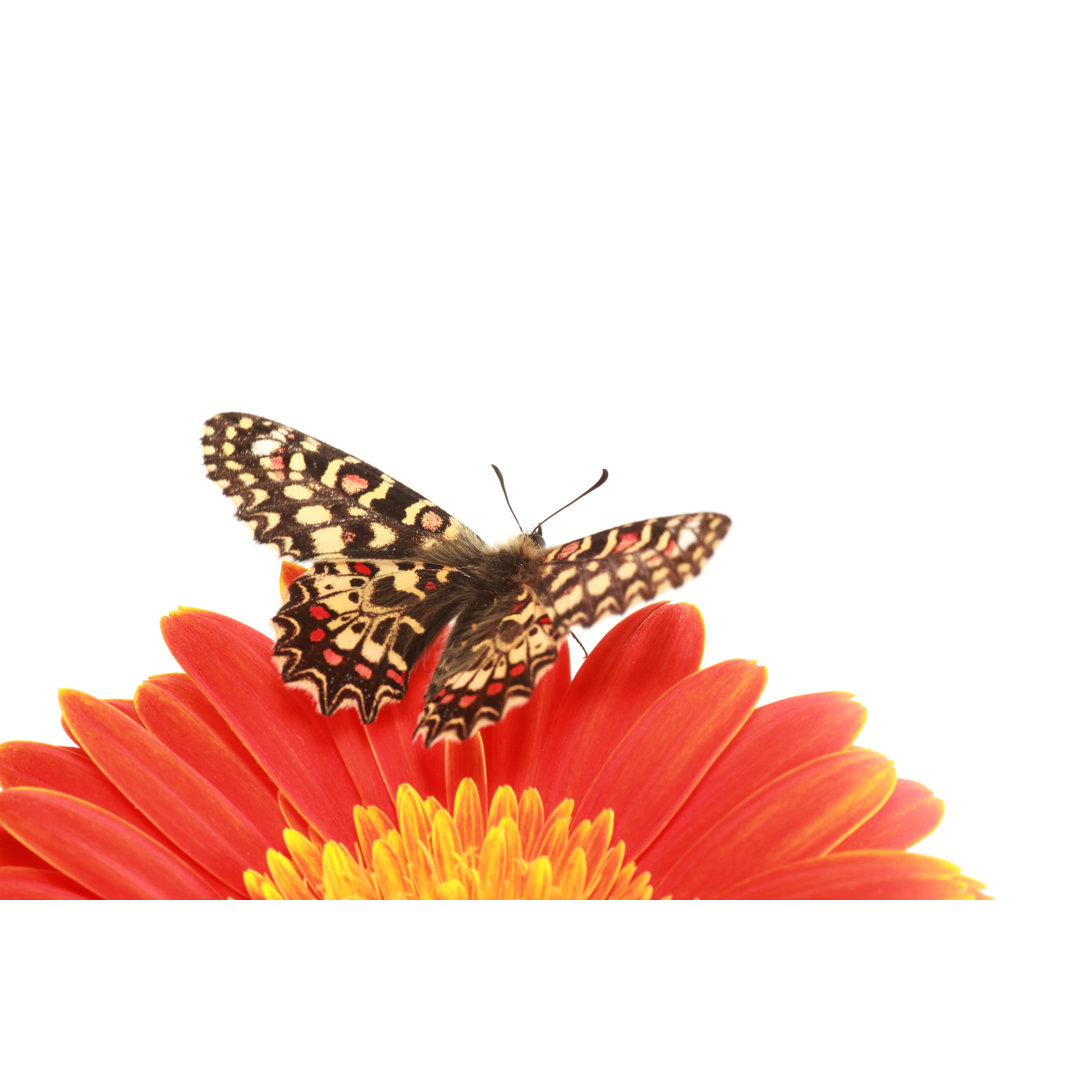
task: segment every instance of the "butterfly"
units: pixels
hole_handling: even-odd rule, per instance
[[[641,520],[548,548],[539,527],[493,547],[437,505],[363,461],[273,420],[240,413],[222,413],[205,422],[202,441],[207,474],[236,505],[236,516],[249,525],[257,541],[275,545],[282,556],[314,562],[310,570],[292,582],[286,600],[275,617],[274,660],[285,682],[310,691],[323,715],[352,704],[365,724],[374,720],[381,708],[404,697],[412,666],[448,623],[453,624],[436,666],[414,736],[429,746],[450,735],[463,740],[529,698],[539,678],[554,664],[560,643],[575,626],[585,626],[698,575],[725,535],[731,519],[713,512]]]

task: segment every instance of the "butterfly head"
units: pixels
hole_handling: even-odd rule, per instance
[[[566,504],[546,517],[529,533],[525,532],[510,503],[502,473],[496,465],[492,464],[493,469],[498,477],[506,502],[523,537],[526,537],[542,549],[545,545],[541,527],[550,519],[600,486],[607,480],[609,475],[608,470],[604,468],[599,479],[583,492]]]

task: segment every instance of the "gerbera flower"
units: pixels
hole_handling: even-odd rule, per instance
[[[410,740],[438,646],[417,665],[406,698],[363,727],[349,709],[324,718],[304,695],[283,685],[272,663],[270,639],[225,616],[188,608],[163,619],[164,640],[185,672],[147,679],[130,700],[103,701],[76,691],[60,692],[63,724],[75,747],[13,741],[0,748],[0,898],[330,898],[345,897],[548,898],[971,898],[983,888],[948,862],[904,850],[936,828],[943,806],[924,786],[898,779],[884,756],[853,745],[866,713],[847,693],[815,693],[756,707],[766,674],[755,662],[736,659],[699,670],[705,636],[701,614],[687,604],[655,604],[623,618],[599,643],[571,681],[566,648],[527,704],[470,740],[426,749]]]

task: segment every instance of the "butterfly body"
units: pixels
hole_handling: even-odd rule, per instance
[[[584,626],[697,575],[731,525],[725,515],[706,513],[643,520],[547,548],[538,529],[493,547],[432,502],[360,460],[276,422],[239,413],[215,415],[204,427],[203,444],[208,474],[231,498],[258,540],[276,545],[283,555],[315,561],[310,571],[297,578],[273,622],[277,635],[274,657],[285,681],[310,691],[325,714],[351,703],[369,723],[384,705],[403,698],[410,669],[443,628],[453,624],[430,684],[416,733],[429,745],[449,735],[464,739],[528,698],[538,680],[555,661],[559,643],[574,626]]]

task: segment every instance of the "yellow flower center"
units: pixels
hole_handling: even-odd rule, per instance
[[[397,826],[377,808],[358,806],[353,810],[357,839],[352,851],[334,840],[320,845],[292,828],[283,831],[288,856],[271,849],[267,857],[267,873],[247,870],[243,880],[252,899],[650,899],[649,873],[638,874],[632,861],[624,864],[625,844],[611,845],[614,817],[610,809],[571,828],[573,800],[564,800],[546,817],[538,791],[528,788],[519,799],[510,786],[498,788],[485,817],[475,782],[467,778],[458,785],[452,814],[433,797],[422,799],[409,784],[400,785],[396,799]]]

